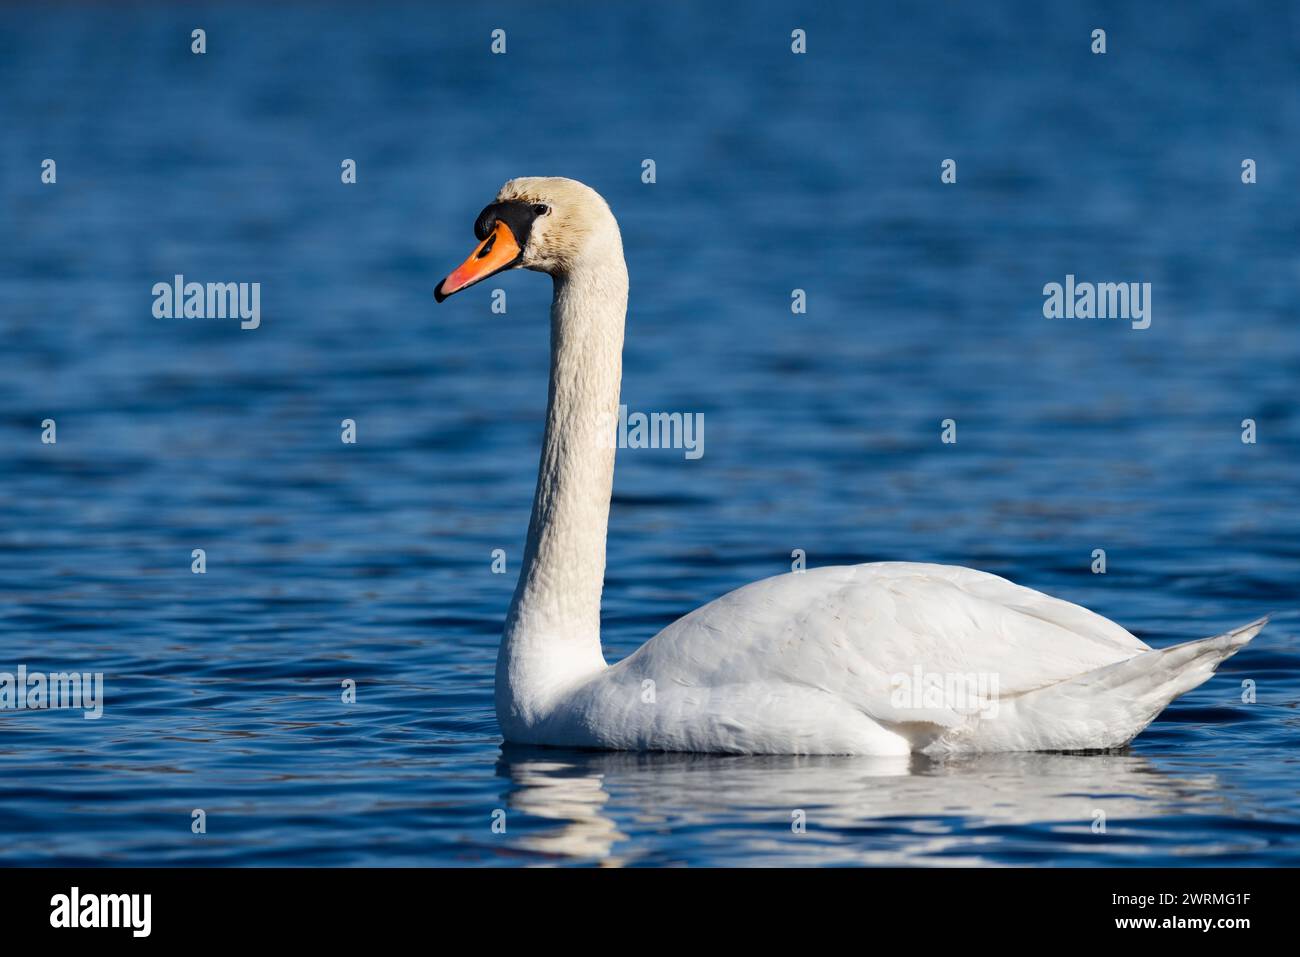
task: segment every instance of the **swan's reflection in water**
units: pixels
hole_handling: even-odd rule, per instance
[[[498,764],[498,772],[510,778],[512,785],[503,800],[512,817],[517,812],[557,823],[554,827],[542,827],[526,831],[516,842],[520,848],[548,856],[608,859],[615,842],[627,839],[612,819],[601,811],[611,797],[603,785],[603,774],[595,770],[588,771],[566,760],[546,756],[545,752],[534,752],[538,757],[510,762],[503,753],[503,758]]]
[[[605,753],[506,746],[496,772],[509,781],[501,799],[510,816],[513,848],[538,855],[538,862],[675,863],[684,844],[708,843],[711,863],[739,865],[1047,863],[1092,856],[1092,863],[1103,863],[1106,855],[1141,856],[1161,829],[1160,818],[1186,814],[1215,814],[1225,811],[1221,785],[1213,774],[1167,773],[1137,754],[998,754],[934,761],[919,756],[875,758]],[[800,835],[791,827],[797,810],[806,814],[806,831]],[[1105,832],[1095,829],[1104,814]]]

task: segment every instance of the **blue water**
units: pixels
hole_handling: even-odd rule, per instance
[[[104,672],[106,702],[98,722],[73,711],[0,711],[0,863],[15,864],[339,865],[715,864],[1297,864],[1300,521],[1297,148],[1300,15],[1292,4],[1110,4],[1046,11],[1037,4],[762,4],[156,6],[5,4],[0,11],[0,670]],[[605,754],[502,748],[491,704],[493,660],[525,533],[546,393],[548,281],[532,272],[499,276],[509,312],[494,316],[488,286],[434,307],[433,285],[470,251],[473,219],[508,176],[571,175],[602,190],[621,220],[632,280],[623,399],[632,409],[704,412],[705,456],[633,449],[619,453],[604,607],[606,655],[615,661],[679,615],[745,582],[786,571],[797,547],[816,565],[895,559],[971,564],[1097,609],[1157,646],[1216,633],[1270,611],[1274,622],[1211,681],[1175,704],[1122,754],[1000,755],[949,761]],[[153,318],[151,286],[180,272],[193,281],[260,281],[262,324]],[[1042,317],[1042,286],[1065,278],[1152,283],[1152,325]],[[1108,29],[1108,54],[1088,52],[1095,26]],[[792,28],[808,30],[808,54],[789,52]],[[494,27],[507,29],[507,55],[488,53]],[[208,30],[208,53],[188,52],[195,26]],[[342,159],[357,159],[358,183],[339,183]],[[938,441],[942,419],[957,420],[957,445]],[[938,182],[947,157],[959,161],[956,186]],[[791,315],[793,288],[807,290],[808,314]],[[1244,157],[1257,160],[1258,184],[1240,183]],[[45,157],[57,159],[57,184],[39,182]],[[340,442],[342,419],[357,421],[358,443]],[[1242,419],[1257,420],[1258,443],[1242,444]],[[45,418],[57,421],[57,445],[39,441]],[[206,550],[207,574],[190,573],[194,548]],[[1107,574],[1090,572],[1095,548],[1107,550]],[[495,548],[506,550],[508,574],[491,573]],[[657,183],[640,182],[644,158],[656,160]]]

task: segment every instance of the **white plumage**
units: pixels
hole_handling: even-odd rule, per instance
[[[1125,745],[1176,697],[1197,686],[1263,627],[1265,618],[1223,635],[1156,650],[1096,613],[983,572],[952,566],[894,562],[816,569],[769,578],[733,591],[674,622],[623,661],[608,667],[599,648],[599,608],[614,457],[608,434],[618,402],[627,281],[618,226],[603,199],[583,184],[561,178],[526,178],[506,183],[496,201],[537,210],[518,261],[510,263],[554,276],[550,392],[537,487],[523,566],[498,656],[496,710],[507,741],[605,749],[788,754],[877,754],[1103,749]],[[457,289],[485,277],[472,271],[483,247],[457,273]]]
[[[886,754],[1099,749],[1122,746],[1142,730],[1172,699],[1208,679],[1217,665],[1261,630],[1263,620],[1218,637],[1156,652],[1118,625],[1086,609],[968,568],[911,563],[875,563],[786,574],[739,588],[674,622],[630,656],[567,689],[547,715],[518,737],[536,743],[620,749],[809,754]],[[940,692],[937,702],[908,691],[919,668],[926,677],[954,678],[959,700]],[[995,688],[992,697],[959,693],[983,677]]]

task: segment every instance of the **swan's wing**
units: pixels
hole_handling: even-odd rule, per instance
[[[738,589],[677,620],[615,668],[627,677],[653,678],[658,685],[720,689],[725,686],[786,684],[820,689],[887,725],[921,721],[950,727],[966,720],[965,708],[954,709],[948,701],[918,702],[899,695],[900,686],[916,688],[918,676],[975,676],[1002,698],[1022,694],[1134,656],[1150,648],[1118,625],[1086,609],[1015,584],[997,576],[960,567],[906,563],[879,563],[816,569],[774,577]]]

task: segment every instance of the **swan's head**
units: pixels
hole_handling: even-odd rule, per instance
[[[527,268],[556,275],[567,273],[596,246],[622,252],[617,224],[605,200],[590,187],[571,179],[559,177],[526,177],[510,180],[500,190],[495,200],[481,211],[473,229],[480,242],[466,261],[436,286],[435,297],[439,303],[451,295],[509,268]]]

